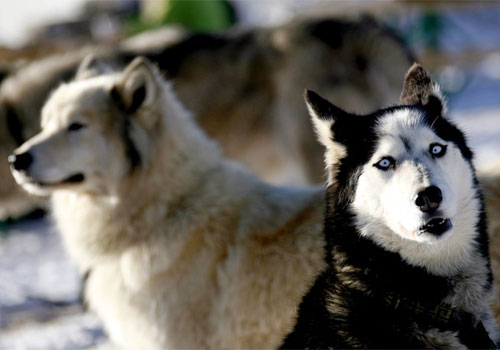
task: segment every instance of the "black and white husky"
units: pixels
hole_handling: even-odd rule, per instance
[[[445,117],[446,107],[438,86],[433,83],[428,73],[421,66],[415,65],[407,73],[401,99],[401,105],[381,110],[369,115],[352,115],[338,108],[311,91],[306,92],[306,99],[319,140],[326,148],[325,158],[329,175],[325,224],[329,266],[303,300],[295,329],[285,340],[283,348],[494,348],[498,341],[498,331],[489,306],[492,294],[492,283],[483,202],[472,163],[472,154],[461,131]]]

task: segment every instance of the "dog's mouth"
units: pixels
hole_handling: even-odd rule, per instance
[[[64,180],[63,179],[63,183],[80,183],[84,181],[85,177],[82,173],[78,173],[69,177]]]
[[[82,183],[85,179],[85,178],[84,174],[80,173],[76,173],[76,174],[70,176],[59,181],[51,182],[39,181],[30,177],[28,178],[24,178],[24,181],[20,182],[21,185],[34,185],[34,186],[43,188],[56,187],[62,185],[73,184],[77,184]]]
[[[451,220],[447,218],[432,218],[423,225],[419,230],[420,234],[425,233],[429,233],[435,236],[440,236],[444,234],[446,232],[453,227]]]
[[[23,189],[32,194],[40,196],[44,196],[49,195],[54,191],[61,189],[68,188],[72,188],[72,186],[77,186],[85,181],[85,177],[83,173],[76,173],[61,180],[48,182],[49,181],[41,181],[27,175],[27,174],[15,171],[17,172],[13,172],[16,181]]]
[[[85,177],[82,173],[78,173],[73,175],[72,175],[60,181],[50,183],[48,182],[34,182],[38,185],[42,187],[49,187],[66,184],[75,184],[80,183],[84,181]]]

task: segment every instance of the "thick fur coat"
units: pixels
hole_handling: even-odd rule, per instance
[[[178,101],[170,86],[146,60],[140,58],[133,61],[123,72],[96,76],[62,85],[53,94],[43,109],[41,132],[21,146],[10,159],[17,181],[30,192],[52,194],[53,215],[69,254],[82,271],[91,270],[85,293],[89,305],[102,319],[112,341],[121,347],[133,349],[200,348],[276,348],[293,326],[300,301],[324,265],[322,231],[323,195],[321,189],[296,189],[271,187],[260,182],[246,170],[222,157],[216,145],[198,128]],[[96,72],[101,65],[89,58],[80,71]]]
[[[311,91],[305,95],[319,139],[327,148],[325,158],[329,171],[325,226],[328,267],[305,297],[301,306],[297,325],[283,344],[283,348],[435,348],[444,349],[495,348],[498,343],[498,329],[492,314],[493,282],[488,251],[488,240],[484,204],[472,163],[472,154],[461,131],[445,118],[446,108],[440,93],[428,74],[417,64],[407,74],[400,105],[363,116],[348,114]]]

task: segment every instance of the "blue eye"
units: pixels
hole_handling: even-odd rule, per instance
[[[81,123],[75,122],[71,124],[70,124],[68,128],[68,131],[76,131],[86,127],[87,126]]]
[[[429,152],[433,157],[437,158],[441,157],[446,153],[447,147],[446,145],[442,145],[438,143],[434,143],[429,146]]]
[[[385,171],[395,167],[395,162],[394,158],[390,157],[383,157],[381,160],[374,164],[375,167],[379,169]]]

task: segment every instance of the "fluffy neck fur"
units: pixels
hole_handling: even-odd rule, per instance
[[[347,267],[366,270],[368,280],[374,277],[372,288],[379,285],[381,295],[389,291],[403,294],[415,299],[432,300],[438,303],[444,302],[475,314],[483,312],[491,293],[491,274],[488,257],[484,255],[488,248],[486,233],[483,215],[468,222],[458,222],[455,234],[442,243],[433,245],[405,240],[382,225],[360,225],[360,220],[352,211],[348,205],[336,203],[339,196],[334,186],[330,187],[327,203],[332,203],[326,211],[334,215],[327,215],[326,224],[326,235],[333,268],[341,271]],[[474,207],[475,212],[481,212],[480,199],[471,197],[468,205]],[[448,285],[447,278],[455,278],[455,286]],[[464,244],[449,242],[454,236]],[[338,257],[345,254],[345,260]]]
[[[110,194],[101,196],[65,191],[56,193],[53,198],[55,216],[69,253],[82,270],[92,269],[85,293],[90,305],[103,320],[112,340],[127,349],[180,348],[275,348],[292,328],[298,305],[324,263],[321,216],[323,211],[323,192],[319,189],[281,189],[267,186],[236,164],[222,159],[217,148],[191,121],[167,90],[160,110],[148,112],[164,115],[159,122],[164,124],[151,130],[165,130],[163,134],[147,136],[151,143],[140,143],[140,135],[130,134],[140,152],[151,155],[130,172]]]
[[[143,158],[141,164],[123,177],[117,188],[108,188],[105,195],[98,195],[66,190],[57,191],[53,196],[54,215],[64,236],[67,247],[82,269],[86,269],[96,261],[109,254],[114,255],[119,254],[138,241],[146,239],[150,232],[143,230],[135,224],[145,220],[149,222],[162,220],[169,215],[177,215],[176,211],[182,210],[182,203],[190,193],[197,190],[201,191],[204,183],[210,182],[217,168],[221,168],[222,159],[216,144],[208,139],[195,125],[188,113],[177,100],[168,83],[163,83],[162,94],[159,98],[156,110],[141,111],[157,116],[157,126],[152,129],[153,135],[141,136],[137,129],[131,128],[131,136]],[[148,210],[148,203],[163,203],[162,207],[154,206],[155,210]],[[72,217],[71,222],[56,219]]]

